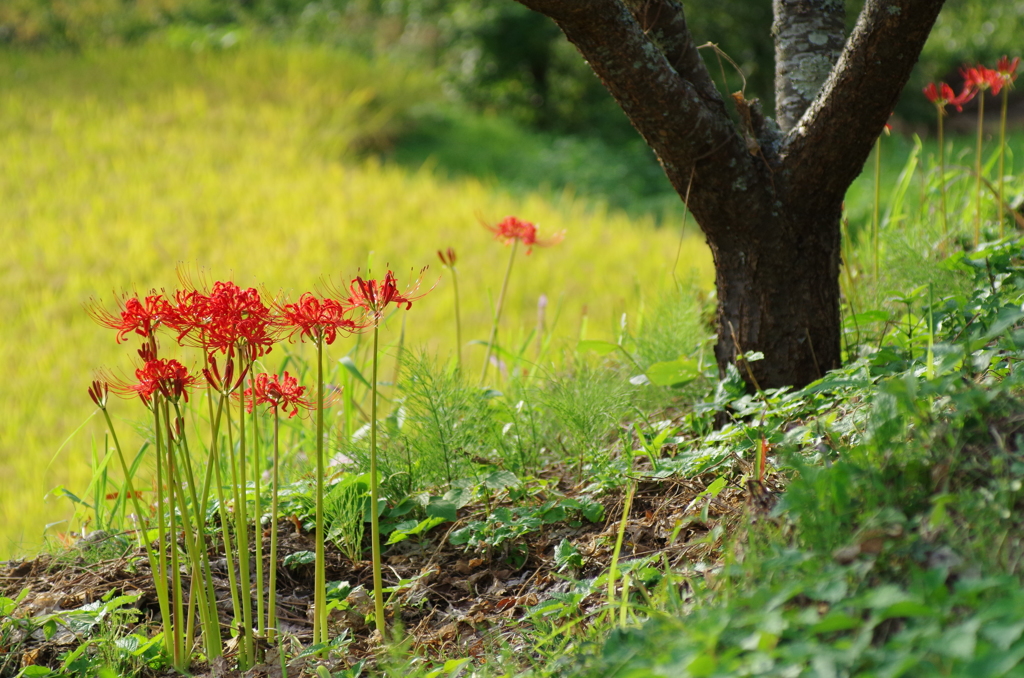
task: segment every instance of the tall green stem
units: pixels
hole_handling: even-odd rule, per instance
[[[241,496],[235,507],[236,523],[236,535],[239,541],[239,578],[243,628],[242,632],[243,642],[239,660],[240,668],[246,670],[254,664],[253,622],[252,615],[252,591],[250,570],[247,495],[245,408],[246,397],[243,389],[239,388],[239,411],[238,490]]]
[[[151,540],[147,534],[147,528],[143,521],[144,513],[137,494],[133,487],[132,477],[114,428],[111,417],[105,405],[100,405],[109,430],[125,477],[125,485],[137,517],[137,531],[140,543],[145,549],[150,570],[153,574],[159,609],[162,619],[170,619],[170,611],[167,584],[166,579],[159,574],[161,570],[151,545]],[[166,639],[170,634],[165,634]]]
[[[505,298],[516,251],[518,244],[518,239],[513,239],[512,245],[506,270],[496,307],[495,313],[480,380],[480,387],[484,385],[491,357],[495,343],[502,310]]]
[[[944,126],[943,124],[944,112],[943,108],[938,108],[938,136],[940,175],[940,204],[943,232],[943,240],[942,251],[944,252],[948,245],[949,233],[947,217],[946,188],[946,176],[944,156]]]
[[[254,533],[256,556],[256,574],[257,628],[256,635],[261,638],[265,636],[266,630],[264,611],[263,562],[262,533],[262,508],[261,475],[263,468],[259,435],[257,408],[252,407],[252,433],[254,476],[255,508],[254,525]]]
[[[378,510],[378,496],[379,498],[377,459],[377,424],[378,354],[379,318],[374,322],[373,341],[373,352],[371,385],[370,478],[371,505],[370,509],[371,523],[371,538],[375,617],[376,628],[383,641],[385,630],[385,623],[382,585],[380,540]]]
[[[880,161],[881,153],[881,135],[876,140],[875,148],[874,169],[875,176],[873,198],[872,227],[873,267],[873,272],[874,278],[877,282],[879,276],[880,224],[879,210],[880,208],[880,181],[881,165]]]
[[[276,639],[278,624],[276,614],[276,583],[277,577],[278,521],[279,471],[279,413],[275,406],[274,411],[274,447],[272,465],[271,533],[269,568],[269,574],[267,620],[267,639],[272,642]]]
[[[975,168],[976,180],[975,203],[975,217],[974,244],[976,248],[980,242],[981,232],[982,200],[982,157],[983,135],[984,109],[984,91],[980,91],[978,95],[979,106],[978,113],[976,158]]]
[[[318,336],[315,341],[317,350],[317,393],[316,426],[316,528],[314,594],[314,617],[313,640],[315,644],[328,642],[326,602],[325,549],[324,506],[325,465],[324,454],[324,384],[323,361],[323,336]]]
[[[1006,135],[1006,125],[1009,88],[1004,86],[1002,94],[1000,125],[999,157],[998,166],[997,210],[999,225],[999,234],[1001,239],[1005,236],[1004,223],[1005,218],[1004,211],[1004,203],[1005,159]]]
[[[463,347],[461,327],[460,304],[459,294],[457,280],[457,273],[453,264],[450,268],[452,274],[452,278],[454,294],[456,332],[457,342],[457,365],[461,373],[462,365],[462,351]]]

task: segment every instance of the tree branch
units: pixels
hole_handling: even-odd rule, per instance
[[[838,60],[845,41],[845,8],[842,0],[774,0],[773,3],[776,71],[775,82],[777,122],[783,131],[789,131],[795,125],[818,94]]]
[[[683,6],[675,0],[624,0],[624,3],[636,19],[647,36],[659,47],[671,66],[685,79],[691,82],[706,101],[720,103],[724,109],[724,103],[710,75],[687,26]]]
[[[784,166],[790,174],[793,191],[812,203],[819,197],[842,195],[861,170],[892,111],[931,30],[944,0],[868,0],[835,68],[819,94],[790,134],[783,147]]]
[[[580,52],[657,155],[668,178],[681,196],[686,194],[691,175],[693,179],[689,209],[701,224],[722,223],[723,219],[704,218],[734,210],[736,220],[745,218],[751,205],[740,200],[722,201],[722,195],[736,196],[738,190],[759,185],[767,170],[762,159],[751,155],[743,139],[727,115],[720,97],[709,89],[710,78],[688,32],[678,3],[671,0],[653,0],[651,13],[641,12],[682,71],[678,71],[622,0],[519,0],[523,5],[551,17]]]

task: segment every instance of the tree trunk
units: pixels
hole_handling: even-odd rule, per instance
[[[852,34],[841,50],[842,0],[775,0],[779,65],[777,83],[782,127],[762,114],[758,102],[737,91],[731,98],[742,125],[733,124],[687,27],[682,6],[677,0],[518,0],[525,5],[552,18],[582,54],[661,161],[663,169],[706,236],[714,257],[718,295],[718,342],[715,351],[721,373],[734,363],[751,387],[803,386],[840,365],[840,216],[846,190],[859,173],[894,106],[936,18],[944,0],[867,0]],[[762,352],[764,359],[747,362],[743,354]]]

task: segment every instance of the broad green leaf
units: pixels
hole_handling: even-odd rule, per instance
[[[518,485],[520,481],[514,473],[502,470],[493,472],[484,479],[484,485],[488,488],[494,490],[499,490]]]
[[[285,566],[294,567],[300,565],[311,564],[315,562],[316,556],[314,552],[308,551],[300,551],[290,554],[285,557],[283,562]]]
[[[699,363],[693,358],[679,358],[675,360],[655,363],[648,367],[645,374],[651,383],[660,386],[680,386],[690,383],[700,376]]]
[[[852,616],[843,612],[833,611],[827,614],[821,621],[814,625],[810,629],[812,633],[830,633],[858,628],[865,622],[858,617]]]
[[[621,348],[619,344],[606,341],[596,340],[583,340],[578,342],[577,347],[577,352],[591,351],[601,355],[607,355]]]
[[[444,517],[434,516],[419,522],[411,521],[400,524],[390,536],[386,544],[389,545],[403,541],[409,537],[423,533],[440,524],[448,521]]]

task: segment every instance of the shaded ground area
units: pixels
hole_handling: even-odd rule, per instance
[[[586,582],[609,570],[626,497],[616,493],[603,498],[604,522],[554,522],[500,548],[452,546],[449,535],[471,521],[488,517],[483,505],[462,508],[457,522],[438,526],[415,542],[411,539],[384,550],[384,586],[402,585],[388,611],[390,625],[400,622],[416,654],[429,659],[484,656],[498,644],[528,652],[531,646],[524,637],[530,621],[560,608],[549,603],[572,590],[576,595],[572,616],[584,620],[608,601],[602,587],[586,590]],[[24,666],[58,667],[62,657],[96,633],[95,628],[71,622],[77,612],[110,594],[140,596],[132,605],[143,613],[135,632],[148,636],[159,630],[159,610],[149,566],[142,549],[117,547],[118,536],[101,535],[81,542],[69,552],[7,563],[0,571],[0,595],[13,599],[29,589],[2,627],[6,629],[0,641],[0,676],[13,676]],[[717,565],[722,531],[711,533],[716,525],[737,525],[749,511],[762,512],[780,489],[777,477],[743,487],[731,484],[714,496],[706,492],[715,475],[692,478],[639,479],[625,526],[619,569],[653,554],[674,568],[698,576]],[[288,651],[288,675],[300,675],[314,666],[312,658],[291,658],[312,642],[313,563],[285,566],[286,555],[315,550],[314,538],[297,522],[283,521],[279,533],[278,596],[280,626],[294,652]],[[329,544],[327,554],[327,580],[347,582],[352,588],[345,609],[331,611],[332,638],[344,633],[348,643],[343,659],[336,659],[332,671],[368,658],[373,663],[380,647],[365,620],[373,605],[366,591],[373,587],[370,561],[351,561]],[[231,635],[232,606],[225,559],[220,551],[212,559],[224,636]],[[212,667],[193,666],[197,675],[238,675],[231,667],[234,644],[228,640],[228,660]],[[282,675],[275,649],[268,652],[265,662],[244,675]],[[57,620],[48,633],[43,627],[43,619]],[[269,530],[264,532],[264,553],[269,553]]]

